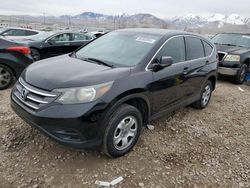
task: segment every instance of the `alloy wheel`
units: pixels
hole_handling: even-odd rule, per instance
[[[3,88],[10,84],[11,80],[11,74],[8,70],[3,67],[0,67],[0,87]]]
[[[40,59],[40,54],[37,50],[33,49],[31,51],[31,55],[34,61],[39,61]]]
[[[137,119],[133,116],[127,116],[129,117],[125,117],[118,125],[114,133],[113,139],[113,143],[116,149],[121,151],[127,148],[131,145],[133,141],[136,137],[138,129],[138,124]]]
[[[240,81],[243,82],[244,82],[246,75],[246,70],[247,69],[243,68],[240,74]]]
[[[207,105],[210,99],[211,93],[211,87],[208,85],[207,85],[204,90],[203,94],[202,95],[202,105],[205,106]]]

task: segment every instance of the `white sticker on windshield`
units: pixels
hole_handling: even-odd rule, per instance
[[[136,41],[141,42],[153,44],[156,40],[148,38],[142,37],[138,37],[136,40]]]
[[[244,35],[241,37],[245,38],[250,39],[250,36]]]

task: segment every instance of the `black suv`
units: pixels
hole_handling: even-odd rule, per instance
[[[250,66],[250,34],[236,33],[220,33],[222,34],[218,34],[212,39],[215,44],[216,44],[218,52],[219,60],[219,66],[218,71],[219,75],[229,76],[233,78],[234,83],[238,84],[242,84],[244,81]]]
[[[208,104],[216,84],[217,60],[215,46],[207,39],[196,35],[183,32],[157,29],[126,29],[109,33],[95,40],[73,53],[41,61],[33,64],[25,70],[13,89],[11,97],[12,101],[12,107],[17,114],[30,124],[39,129],[47,135],[57,141],[66,145],[82,149],[88,149],[92,148],[101,149],[108,155],[114,157],[122,156],[131,150],[136,143],[142,129],[152,120],[176,109],[190,104],[199,109],[205,108]]]

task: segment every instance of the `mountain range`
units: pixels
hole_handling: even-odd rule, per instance
[[[132,14],[122,13],[115,15],[108,15],[99,13],[91,12],[85,12],[75,15],[63,15],[58,17],[52,16],[45,17],[39,16],[11,16],[11,18],[4,16],[0,16],[0,21],[19,20],[20,23],[37,23],[51,25],[64,25],[86,27],[101,27],[109,29],[113,29],[131,27],[153,27],[162,28],[179,29],[198,32],[215,32],[227,30],[228,31],[232,30],[243,31],[250,31],[250,18],[245,17],[237,14],[226,15],[220,14],[215,14],[204,16],[192,14],[189,14],[181,16],[170,17],[163,19],[147,13]]]
[[[150,24],[154,26],[169,27],[174,27],[179,29],[184,28],[201,28],[209,25],[213,25],[213,27],[221,28],[226,25],[241,26],[250,26],[250,18],[245,17],[237,14],[226,15],[220,14],[215,14],[204,16],[192,14],[189,14],[181,16],[177,16],[164,19],[162,19],[150,14],[142,14],[144,13],[131,15],[124,13],[123,13],[116,15],[108,15],[91,12],[84,12],[84,13],[73,16],[69,16],[73,19],[90,19],[106,21],[109,20],[118,20],[122,22],[127,22],[127,24],[131,25],[132,23],[137,24]]]
[[[206,16],[202,16],[190,14],[187,14],[189,15],[175,17],[168,19],[166,19],[166,21],[180,27],[186,26],[193,27],[202,27],[209,24],[213,23],[217,23],[218,28],[222,27],[226,24],[237,25],[249,25],[250,23],[250,19],[236,14],[226,15],[221,14],[217,14]]]

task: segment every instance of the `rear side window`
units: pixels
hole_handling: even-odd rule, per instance
[[[78,41],[91,40],[91,37],[83,34],[79,34],[75,33],[74,35],[73,33],[73,41]]]
[[[157,55],[156,58],[159,63],[162,56],[171,56],[173,59],[173,63],[176,63],[185,61],[185,48],[184,37],[177,37],[168,41],[163,47]]]
[[[205,55],[208,56],[210,56],[213,50],[213,47],[208,43],[204,41],[203,42],[204,47],[205,51]]]
[[[71,37],[71,34],[69,33],[65,33],[57,35],[50,39],[51,41],[60,42],[69,42]]]
[[[191,37],[185,37],[186,42],[186,46],[187,60],[191,60],[201,58],[205,56],[204,52],[204,48],[202,42],[199,38]]]
[[[38,32],[32,31],[27,30],[26,33],[27,36],[30,36],[38,34]]]

